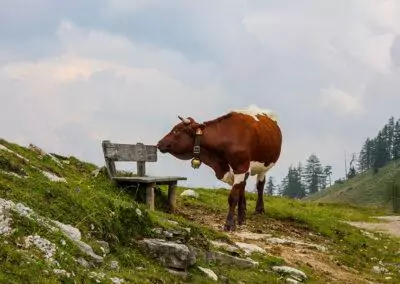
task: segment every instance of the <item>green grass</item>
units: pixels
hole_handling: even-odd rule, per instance
[[[195,189],[200,195],[199,199],[178,196],[185,188],[178,188],[177,214],[169,214],[163,211],[167,194],[165,186],[157,189],[156,212],[148,212],[145,205],[134,200],[135,190],[125,191],[112,184],[103,169],[96,178],[91,174],[97,167],[73,157],[56,156],[62,162],[62,168],[48,156],[40,158],[36,152],[0,139],[0,144],[28,159],[29,163],[12,153],[0,150],[0,197],[30,207],[39,215],[77,227],[81,232],[83,241],[91,245],[97,254],[102,254],[96,240],[107,241],[110,246],[110,253],[105,256],[104,263],[86,269],[74,261],[80,257],[91,260],[71,242],[58,232],[51,232],[36,222],[12,213],[12,227],[17,229],[9,236],[0,236],[0,283],[75,283],[97,283],[88,276],[90,272],[106,273],[103,283],[110,283],[108,277],[124,278],[126,283],[211,283],[196,266],[189,268],[187,280],[171,274],[155,261],[149,258],[138,249],[137,240],[148,237],[159,237],[152,229],[157,228],[180,231],[179,240],[202,251],[210,250],[209,240],[230,240],[224,232],[215,230],[210,225],[211,221],[223,225],[227,212],[229,191],[222,189]],[[382,236],[378,242],[366,237],[359,230],[341,222],[341,220],[368,221],[370,216],[382,214],[382,210],[355,207],[343,204],[306,202],[277,197],[265,197],[266,215],[253,215],[256,199],[256,194],[246,193],[248,230],[280,236],[295,235],[307,240],[328,246],[335,261],[378,279],[382,276],[371,275],[370,270],[379,260],[390,263],[399,263],[398,242]],[[246,269],[206,262],[199,256],[197,265],[210,268],[229,283],[284,283],[284,277],[271,271],[271,266],[285,263],[280,257],[269,254],[265,256],[257,255],[251,257],[261,264],[258,268]],[[43,259],[41,252],[34,248],[25,248],[21,245],[25,236],[37,234],[58,245],[55,257],[60,267]],[[326,283],[326,276],[305,266],[300,266],[310,277],[307,283]],[[49,171],[66,179],[67,183],[49,181],[40,171]],[[58,267],[76,275],[69,278],[52,273]],[[111,260],[117,260],[120,268],[117,272],[109,267]],[[393,265],[393,280],[400,280],[398,273]],[[143,191],[138,191],[137,199],[143,201]],[[178,225],[171,224],[168,220],[177,221]],[[206,222],[200,223],[199,218],[205,218]],[[21,178],[4,172],[18,174]],[[138,217],[137,208],[143,214]]]
[[[400,161],[395,161],[380,169],[375,175],[372,170],[359,174],[355,177],[342,183],[335,184],[328,188],[312,195],[303,200],[316,201],[326,203],[341,203],[359,206],[379,208],[387,210],[391,209],[390,193],[389,191],[395,182],[396,183],[400,184]]]

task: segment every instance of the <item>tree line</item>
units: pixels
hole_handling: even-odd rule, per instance
[[[269,177],[266,187],[266,193],[269,195],[279,195],[294,198],[302,198],[306,196],[317,192],[322,189],[326,188],[326,186],[332,184],[331,178],[332,172],[332,167],[328,165],[323,166],[319,158],[315,154],[311,154],[304,165],[300,163],[296,166],[291,165],[286,176],[283,179],[279,185],[275,185],[273,177]]]
[[[400,119],[396,120],[392,115],[388,121],[378,132],[374,138],[367,137],[360,150],[358,156],[354,152],[349,164],[349,170],[346,169],[346,175],[345,179],[350,179],[360,173],[373,169],[374,173],[378,172],[380,168],[385,166],[392,161],[400,160]],[[329,165],[322,165],[317,155],[311,154],[304,164],[300,163],[296,166],[291,165],[288,170],[287,174],[283,179],[280,184],[275,184],[274,178],[270,176],[266,184],[266,193],[269,195],[279,195],[294,198],[302,198],[308,195],[316,193],[320,190],[332,185],[331,177],[332,175],[332,167]],[[343,181],[339,179],[337,182]]]
[[[387,124],[384,125],[378,132],[376,136],[372,138],[368,137],[363,144],[359,155],[357,168],[358,172],[364,172],[368,170],[373,169],[375,173],[390,162],[400,159],[400,118],[395,122],[394,117],[390,117]]]

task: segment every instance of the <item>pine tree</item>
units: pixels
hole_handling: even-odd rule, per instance
[[[307,186],[308,193],[311,194],[318,192],[321,187],[324,176],[323,169],[320,162],[318,158],[315,154],[312,154],[307,160],[304,173],[306,186]]]
[[[294,198],[302,198],[305,196],[305,192],[304,187],[302,183],[299,168],[296,168],[292,166],[290,166],[288,172],[288,173],[282,181],[282,186],[281,184],[282,191],[282,195],[287,197]]]
[[[397,160],[400,159],[400,118],[396,123],[394,127],[393,136],[393,143],[392,154],[392,158],[393,160]]]
[[[387,138],[387,143],[389,155],[389,160],[393,160],[393,155],[394,131],[395,124],[393,115],[389,120],[387,126],[387,135],[386,140]]]
[[[327,178],[329,178],[329,184],[331,187],[332,183],[331,180],[332,170],[332,166],[328,165],[327,164],[324,168],[324,173]]]
[[[387,142],[387,136],[386,138],[383,130],[380,130],[374,142],[373,161],[373,168],[375,173],[381,168],[387,164],[390,160],[390,153],[388,149]]]
[[[267,195],[274,195],[275,191],[275,185],[272,177],[270,176],[267,183],[266,189]]]
[[[368,138],[367,138],[363,145],[359,155],[359,171],[362,172],[363,172],[371,168],[373,164],[373,156],[374,142],[372,139]]]

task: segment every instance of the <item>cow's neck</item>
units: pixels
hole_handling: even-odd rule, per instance
[[[213,169],[217,178],[221,179],[228,170],[229,172],[229,168],[223,158],[222,158],[216,153],[204,147],[201,150],[200,156],[200,160],[205,164]]]

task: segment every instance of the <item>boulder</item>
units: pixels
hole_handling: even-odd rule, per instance
[[[179,244],[174,242],[166,241],[162,239],[145,239],[138,242],[139,246],[143,252],[150,257],[156,259],[164,266],[169,268],[180,269],[186,269],[191,265],[195,264],[196,260],[196,254],[194,250],[183,244]]]
[[[199,195],[196,191],[189,189],[191,190],[186,190],[182,192],[180,196],[185,196],[197,198],[199,197]]]

